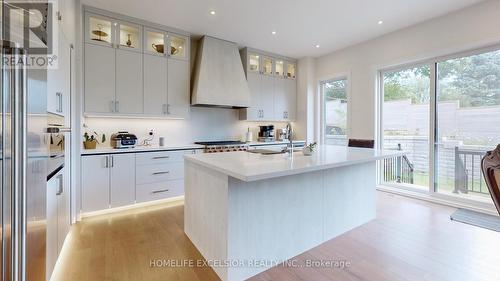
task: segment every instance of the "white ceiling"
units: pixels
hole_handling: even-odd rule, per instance
[[[235,42],[242,46],[248,46],[296,58],[311,56],[315,57],[389,33],[451,12],[482,1],[483,0],[82,0],[83,3],[96,7],[184,30],[197,35],[209,35]],[[381,26],[377,24],[379,20],[385,21]],[[274,29],[278,33],[275,35],[270,34]],[[215,15],[210,14],[211,10],[217,11]],[[316,43],[321,48],[315,48]]]

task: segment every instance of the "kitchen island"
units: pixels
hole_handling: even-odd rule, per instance
[[[371,220],[376,216],[376,160],[400,156],[402,152],[332,146],[319,146],[315,155],[307,157],[296,151],[292,156],[288,154],[263,155],[245,152],[234,152],[210,154],[185,155],[185,233],[222,280],[244,280]]]

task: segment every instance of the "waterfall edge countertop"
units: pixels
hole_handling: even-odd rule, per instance
[[[319,145],[314,156],[304,156],[301,151],[293,153],[293,158],[288,154],[263,155],[254,153],[242,152],[233,152],[210,154],[204,154],[186,155],[184,159],[217,171],[237,179],[248,182],[310,172],[335,168],[358,164],[404,155],[403,151],[382,150],[328,145]]]

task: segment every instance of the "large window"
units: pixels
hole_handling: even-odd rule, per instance
[[[324,144],[339,145],[347,145],[347,110],[348,106],[347,99],[347,94],[348,84],[347,78],[342,78],[323,82],[320,84],[320,88],[323,99],[323,140]]]
[[[383,147],[387,149],[400,149],[407,152],[407,156],[385,160],[382,166],[382,181],[389,184],[404,187],[418,187],[427,191],[481,201],[490,201],[489,194],[480,169],[481,159],[488,150],[492,150],[500,141],[500,51],[489,51],[446,59],[432,61],[425,65],[416,67],[410,67],[395,71],[385,71],[381,73],[383,99],[381,111],[381,138]]]

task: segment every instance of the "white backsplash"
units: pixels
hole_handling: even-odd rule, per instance
[[[139,144],[147,137],[150,129],[154,129],[156,134],[152,144],[158,144],[158,137],[165,137],[167,145],[188,144],[197,141],[224,140],[243,140],[249,126],[253,134],[254,142],[257,138],[259,125],[266,125],[273,124],[277,128],[285,127],[287,123],[281,122],[254,122],[240,121],[238,118],[238,111],[230,109],[192,107],[190,119],[182,120],[150,119],[142,118],[85,118],[84,123],[88,126],[87,132],[95,131],[100,134],[105,133],[108,141],[104,144],[100,144],[100,146],[110,146],[109,141],[111,134],[121,131],[127,131],[136,135],[139,139]]]

